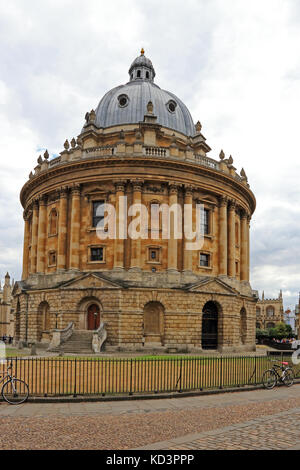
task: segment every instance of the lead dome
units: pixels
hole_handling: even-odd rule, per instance
[[[157,118],[157,123],[163,126],[179,132],[187,136],[195,136],[195,126],[191,115],[187,107],[177,96],[170,92],[162,89],[154,83],[155,71],[153,66],[151,60],[146,57],[142,48],[141,55],[134,60],[129,70],[129,74],[130,80],[127,84],[118,86],[107,92],[101,100],[96,110],[96,116],[95,125],[100,128],[106,128],[117,125],[136,124],[143,121],[148,101],[153,102],[154,113]]]

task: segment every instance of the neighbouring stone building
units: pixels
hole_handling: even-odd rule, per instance
[[[203,134],[200,122],[195,125],[188,109],[174,94],[163,90],[154,83],[155,69],[142,50],[129,69],[129,82],[106,92],[96,109],[86,114],[84,127],[77,139],[66,140],[63,150],[58,157],[50,160],[48,152],[41,157],[21,192],[21,202],[24,209],[24,248],[22,280],[16,283],[14,290],[15,338],[30,342],[49,342],[54,329],[66,329],[73,322],[73,331],[96,331],[101,319],[106,325],[107,334],[106,349],[144,349],[187,350],[218,349],[222,351],[246,351],[255,349],[256,297],[249,284],[249,226],[256,203],[244,170],[237,174],[232,157],[226,158],[222,150],[219,161],[208,157],[210,149]],[[201,227],[204,243],[200,250],[187,250],[188,238],[176,239],[172,226],[169,240],[162,237],[161,220],[154,236],[150,229],[143,238],[123,237],[120,207],[126,195],[128,208],[133,204],[144,204],[148,211],[163,204],[193,204],[192,219],[195,227],[196,203],[203,204]],[[116,209],[117,235],[115,239],[98,239],[96,225],[103,220],[103,203],[111,203]],[[184,222],[184,210],[178,222]],[[128,221],[134,220],[134,214],[129,214]]]
[[[10,276],[8,272],[5,277],[3,288],[0,287],[0,338],[4,335],[9,336],[14,336],[14,316],[12,312],[12,297],[13,281],[11,285],[11,281]]]
[[[281,289],[279,295],[277,299],[266,299],[263,291],[262,295],[262,299],[258,300],[256,308],[256,328],[261,329],[274,328],[276,324],[284,322],[284,312],[282,292]]]

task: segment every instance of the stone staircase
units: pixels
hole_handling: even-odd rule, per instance
[[[70,338],[64,343],[60,345],[60,351],[66,354],[70,353],[73,354],[93,354],[92,345],[93,331],[81,330],[74,330]]]

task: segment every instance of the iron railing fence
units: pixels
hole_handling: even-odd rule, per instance
[[[272,366],[272,360],[285,360],[291,363],[291,356],[286,357],[282,355],[270,358],[265,356],[203,357],[115,358],[11,358],[6,360],[12,362],[14,375],[28,383],[31,396],[123,395],[177,392],[227,388],[249,385],[256,385],[262,383],[262,376],[264,371]],[[300,366],[293,366],[295,377],[300,379]],[[0,372],[5,372],[7,364],[5,360],[0,366]]]

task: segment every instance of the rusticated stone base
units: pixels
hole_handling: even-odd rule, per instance
[[[202,352],[202,313],[206,302],[214,302],[218,311],[218,327],[217,350],[224,352],[243,352],[255,350],[255,340],[256,298],[239,292],[223,279],[214,278],[198,279],[197,283],[172,287],[163,285],[159,287],[145,286],[131,286],[123,281],[116,280],[100,273],[82,273],[68,281],[44,285],[42,279],[32,285],[19,282],[14,293],[14,302],[20,304],[20,326],[15,335],[16,339],[21,339],[28,342],[41,342],[47,337],[46,324],[48,332],[55,328],[63,329],[72,321],[75,325],[75,329],[88,329],[87,311],[90,305],[95,304],[99,307],[101,320],[105,322],[107,333],[106,350],[151,351]]]

